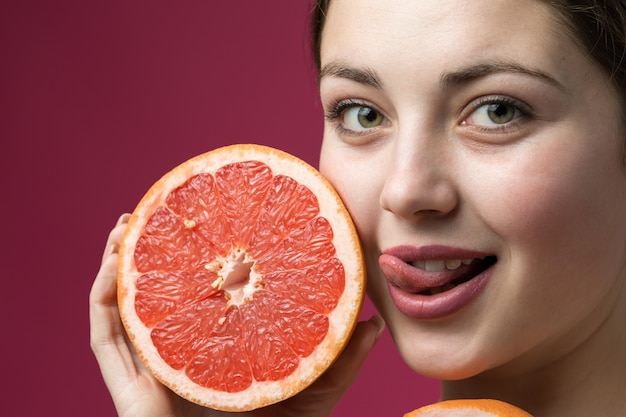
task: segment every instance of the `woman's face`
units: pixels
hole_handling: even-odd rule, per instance
[[[415,369],[429,376],[446,379],[466,378],[499,366],[515,372],[553,360],[574,348],[600,325],[623,294],[626,241],[626,182],[623,169],[620,108],[602,71],[592,63],[565,32],[550,8],[540,1],[473,0],[360,1],[332,0],[321,45],[321,98],[326,117],[320,168],[338,190],[355,220],[367,258],[369,295],[385,318],[405,360]]]

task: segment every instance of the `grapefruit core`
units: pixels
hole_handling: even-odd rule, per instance
[[[138,204],[130,219],[120,248],[118,270],[118,301],[122,320],[129,337],[142,361],[158,380],[182,397],[207,407],[227,411],[246,411],[275,403],[290,397],[306,388],[326,370],[344,348],[356,324],[364,295],[364,269],[362,253],[355,229],[346,209],[330,184],[311,166],[287,153],[260,145],[238,144],[217,149],[195,157],[173,169],[152,186]]]
[[[502,401],[490,399],[460,399],[456,400],[448,400],[432,404],[422,407],[404,415],[404,417],[532,417],[532,415],[521,409],[511,404]]]

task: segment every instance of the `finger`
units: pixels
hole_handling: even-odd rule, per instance
[[[90,295],[90,337],[92,349],[100,365],[105,380],[109,386],[110,379],[116,376],[133,376],[136,372],[136,361],[133,350],[129,345],[120,317],[117,302],[117,265],[119,244],[128,216],[122,216],[115,227],[110,233],[102,264],[93,283]]]
[[[90,294],[90,307],[97,308],[100,306],[108,307],[117,304],[116,286],[117,272],[117,256],[121,240],[130,215],[124,213],[118,220],[115,226],[110,232],[105,246],[100,269],[92,286]],[[97,309],[96,312],[102,312]]]
[[[379,316],[375,315],[370,320],[358,323],[352,336],[348,344],[340,356],[333,364],[314,384],[307,392],[318,402],[318,410],[325,409],[329,413],[358,376],[360,369],[385,328],[384,320]],[[319,415],[324,415],[323,412]]]
[[[116,243],[113,243],[108,246],[108,250],[105,254],[102,264],[94,282],[90,294],[90,328],[91,340],[94,350],[112,343],[120,343],[119,337],[123,335],[117,304],[117,262],[118,256]]]
[[[342,353],[326,372],[310,387],[301,393],[286,401],[284,405],[291,415],[315,415],[319,416],[330,415],[333,409],[356,378],[362,365],[373,348],[385,327],[384,322],[380,316],[374,316],[370,320],[358,323],[348,344]]]
[[[109,234],[102,258],[103,263],[106,256],[107,257],[112,251],[116,251],[118,246],[121,241],[125,227],[128,222],[130,218],[130,214],[124,212],[119,218],[114,227]]]
[[[367,321],[358,323],[349,343],[342,354],[327,372],[327,376],[331,383],[330,386],[336,389],[343,387],[345,391],[353,382],[356,378],[362,366],[386,327],[384,321],[379,315],[375,315]]]

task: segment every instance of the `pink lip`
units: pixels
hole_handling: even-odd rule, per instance
[[[473,267],[463,266],[455,270],[446,270],[435,272],[428,271],[409,265],[412,261],[445,260],[483,258],[491,254],[466,249],[435,245],[421,247],[401,246],[386,250],[379,258],[379,266],[387,278],[391,298],[398,309],[405,315],[412,318],[425,320],[442,318],[454,314],[468,305],[479,296],[487,284],[492,273],[493,265],[472,274]],[[431,295],[419,294],[427,290],[443,286],[466,276],[470,279],[446,291]]]

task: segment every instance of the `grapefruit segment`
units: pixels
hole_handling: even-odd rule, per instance
[[[242,319],[238,308],[228,308],[218,319],[211,335],[207,340],[197,344],[199,348],[186,370],[187,375],[198,385],[215,390],[231,393],[241,392],[250,387],[253,382],[253,377],[248,354],[245,349],[245,341],[242,331]]]
[[[247,411],[283,400],[305,388],[324,372],[343,349],[354,329],[364,297],[364,271],[361,250],[351,219],[335,191],[316,170],[289,154],[260,145],[233,145],[197,156],[172,170],[151,187],[133,212],[120,248],[118,290],[120,313],[128,334],[142,360],[157,379],[188,400],[213,408],[228,411]]]
[[[158,323],[150,332],[151,338],[160,355],[166,363],[174,369],[182,369],[188,365],[191,360],[210,337],[218,322],[218,317],[225,315],[227,308],[226,302],[217,299],[213,299],[187,305]],[[195,317],[191,321],[189,317]]]
[[[250,323],[256,328],[270,329],[297,357],[308,357],[318,344],[322,341],[328,330],[328,318],[324,315],[300,306],[291,300],[279,296],[268,291],[260,291],[255,294],[253,301],[241,309],[244,316],[244,322]]]
[[[204,284],[215,279],[216,274],[205,271],[172,272],[156,271],[139,276],[136,281],[137,292],[135,302],[136,313],[141,321],[148,327],[152,327],[170,315],[181,309],[183,305],[196,302],[213,296],[218,290]]]
[[[335,248],[332,241],[333,236],[331,227],[327,220],[321,217],[317,217],[306,224],[301,228],[296,230],[280,242],[265,255],[257,261],[258,272],[294,270],[300,270],[313,265],[323,259],[330,259],[334,256]]]
[[[292,232],[298,229],[317,216],[319,212],[319,204],[314,194],[307,188],[299,184],[290,177],[282,176],[276,176],[273,180],[269,193],[261,209],[261,213],[256,223],[248,249],[251,255],[258,259],[264,255]]]
[[[212,249],[214,253],[220,256],[226,256],[227,252],[231,246],[230,242],[226,242],[220,237],[229,235],[230,231],[224,217],[212,215],[220,211],[220,204],[214,178],[211,174],[198,174],[189,179],[186,183],[182,185],[169,194],[166,200],[167,207],[175,215],[182,219],[185,227],[204,240],[200,248]]]
[[[305,269],[297,270],[270,272],[265,275],[264,285],[265,289],[281,296],[292,300],[296,303],[323,314],[328,314],[336,307],[344,288],[344,275],[343,266],[338,260],[333,258],[317,265],[310,266]]]
[[[229,219],[231,246],[236,247],[246,247],[261,210],[261,206],[272,180],[272,172],[267,165],[259,161],[247,161],[226,165],[218,170],[215,175],[223,219]]]

